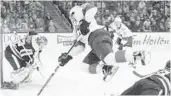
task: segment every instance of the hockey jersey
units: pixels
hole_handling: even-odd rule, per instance
[[[33,59],[33,54],[34,56],[35,51],[39,51],[39,47],[36,43],[36,35],[32,35],[28,36],[26,38],[22,39],[18,40],[20,41],[14,42],[9,45],[11,49],[15,56],[16,56],[21,59],[27,61],[25,62],[29,62],[30,59]]]
[[[164,95],[168,96],[166,95],[170,94],[171,89],[170,76],[170,72],[169,74],[163,75],[159,74],[161,75],[158,74],[151,76],[148,78],[146,79],[148,79],[155,82],[156,83],[160,86],[162,90],[159,92],[159,95]]]
[[[124,38],[124,37],[128,37],[132,36],[132,33],[130,29],[128,29],[128,27],[122,23],[120,27],[119,28],[117,27],[116,26],[114,22],[110,24],[109,27],[111,31],[115,31],[117,35],[118,35]]]

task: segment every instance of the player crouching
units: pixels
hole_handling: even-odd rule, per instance
[[[2,88],[9,89],[16,89],[20,83],[21,83],[28,79],[29,77],[35,69],[39,68],[39,67],[41,64],[39,56],[42,50],[47,44],[47,38],[44,36],[38,35],[37,33],[33,32],[29,32],[29,34],[24,39],[20,39],[20,40],[16,42],[12,42],[6,47],[5,52],[5,57],[9,63],[12,67],[14,71],[10,73],[13,80],[12,82],[4,82],[2,86]],[[19,67],[17,66],[17,62],[19,63]],[[17,61],[14,60],[15,57]]]
[[[119,65],[117,65],[121,62],[126,62],[130,60],[129,56],[124,51],[120,50],[116,52],[114,52],[113,47],[113,42],[110,33],[104,29],[104,26],[98,25],[96,21],[94,16],[95,16],[98,10],[97,9],[94,5],[87,3],[80,6],[74,6],[70,11],[70,18],[72,22],[73,26],[73,36],[76,40],[80,35],[82,36],[80,40],[77,44],[71,51],[69,54],[65,53],[62,54],[58,59],[60,63],[60,66],[63,66],[69,61],[73,58],[73,56],[77,55],[81,52],[83,52],[86,47],[86,45],[90,47],[92,49],[91,50],[88,55],[84,58],[83,63],[84,70],[85,70],[92,74],[102,74],[103,76],[103,80],[105,81],[109,81],[114,74],[116,73],[119,68]],[[137,57],[132,54],[131,55],[132,58]],[[98,63],[102,60],[103,64]]]

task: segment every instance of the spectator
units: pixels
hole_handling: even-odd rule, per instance
[[[161,6],[160,8],[160,3],[158,2],[154,5],[153,9],[158,11],[159,13]]]
[[[121,15],[122,14],[122,10],[121,3],[117,3],[117,9],[118,15]]]
[[[108,29],[109,24],[111,24],[114,19],[114,18],[108,9],[107,11],[106,9],[105,13],[103,21],[104,21],[103,24],[103,26],[104,24],[108,31]]]
[[[130,1],[129,10],[131,11],[135,9],[136,9],[136,4],[132,1]]]
[[[140,19],[143,23],[145,21],[144,16],[143,14],[140,14]]]
[[[1,2],[1,18],[5,19],[7,15],[6,7],[3,5],[3,2]]]
[[[154,32],[159,32],[159,26],[157,26],[156,22],[153,18],[152,20],[151,23],[152,21],[151,27],[151,31]]]
[[[2,32],[5,33],[10,33],[11,32],[6,23],[6,20],[5,22],[2,26]]]
[[[145,1],[140,1],[140,2],[138,6],[138,11],[142,13],[145,13],[146,9],[146,5]]]
[[[124,5],[123,8],[123,13],[128,13],[129,11],[129,6],[128,5]]]
[[[164,19],[162,19],[159,23],[160,32],[165,32],[166,31],[164,25]]]
[[[32,23],[29,27],[30,32],[31,31],[35,31],[36,30],[34,25]]]
[[[139,16],[137,16],[135,23],[135,25],[132,31],[135,32],[141,32],[142,30],[143,22],[141,21]]]
[[[14,30],[16,23],[15,25],[15,21],[14,18],[11,18],[9,22],[8,27],[12,33],[14,31],[13,28]]]
[[[96,18],[97,24],[102,25],[100,17],[98,17]]]
[[[45,31],[48,31],[49,23],[51,19],[52,21],[52,18],[48,12],[45,16]]]
[[[166,32],[170,32],[170,22],[171,22],[169,17],[168,16],[165,22]]]
[[[114,10],[112,14],[114,18],[117,16],[117,12]]]
[[[44,32],[44,20],[42,18],[38,17],[38,19],[37,17],[35,21],[37,32]]]
[[[166,5],[168,6],[165,6],[165,16],[171,17],[170,16],[170,5]]]
[[[134,17],[130,17],[130,27],[129,25],[130,30],[132,30],[133,31],[135,27],[135,18]]]
[[[125,21],[129,21],[130,19],[130,14],[128,13],[126,13],[124,17],[125,17]]]
[[[53,22],[54,21],[50,20],[49,25],[48,32],[53,33],[57,32]]]
[[[150,26],[151,23],[149,19],[147,19],[143,24],[143,31],[146,32],[151,32],[151,24]]]
[[[153,10],[151,15],[150,18],[154,18],[156,21],[157,23],[159,19],[160,18],[158,14],[157,10]]]

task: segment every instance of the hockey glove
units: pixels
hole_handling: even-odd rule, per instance
[[[60,64],[60,66],[63,66],[68,63],[68,60],[69,62],[72,58],[72,56],[68,55],[66,54],[68,53],[62,53],[60,57],[59,55],[58,62],[62,62]]]

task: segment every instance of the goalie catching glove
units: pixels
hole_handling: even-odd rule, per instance
[[[60,57],[59,55],[58,62],[62,62],[60,64],[60,66],[63,66],[69,62],[73,57],[69,55],[66,53],[62,53]]]

